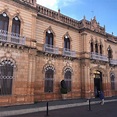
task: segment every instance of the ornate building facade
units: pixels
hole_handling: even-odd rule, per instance
[[[105,96],[112,96],[117,95],[117,37],[112,34],[108,34],[105,30],[105,27],[100,26],[97,22],[95,17],[89,21],[84,18],[80,21],[78,21],[62,14],[59,9],[57,12],[42,6],[36,3],[36,0],[0,0],[0,105],[11,105],[31,103],[48,100],[57,100],[61,99],[60,86],[60,82],[64,79],[66,83],[68,90],[67,97],[68,99],[83,98],[93,98],[97,97],[97,91],[102,90]]]

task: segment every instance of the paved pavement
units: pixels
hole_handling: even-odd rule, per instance
[[[38,102],[40,103],[32,104],[12,106],[0,107],[0,117],[1,117],[11,116],[16,115],[14,116],[22,114],[33,113],[37,112],[46,111],[47,109],[47,105],[46,107],[47,102]],[[49,106],[49,110],[53,110],[67,108],[82,106],[87,105],[89,106],[89,101],[88,101],[85,99],[69,99],[65,100],[60,100],[52,101],[48,102]],[[105,102],[113,102],[117,101],[117,96],[113,96],[115,97],[107,97],[105,98]],[[93,105],[98,103],[101,101],[98,99],[91,99],[91,105]]]
[[[60,109],[54,110],[49,111],[48,116],[47,116],[46,112],[43,111],[43,112],[30,113],[21,115],[13,116],[9,116],[12,117],[88,117],[86,116],[91,117],[117,117],[117,101],[115,102],[106,102],[103,106],[99,104],[95,104],[91,105],[91,109],[93,110],[89,111],[88,109],[88,106],[86,105],[87,106],[73,107]]]

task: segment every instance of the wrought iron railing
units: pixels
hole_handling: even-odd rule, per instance
[[[91,59],[93,59],[103,61],[108,62],[108,57],[104,55],[99,54],[97,53],[91,52]]]
[[[58,54],[59,50],[59,48],[52,46],[54,45],[44,44],[44,51],[48,53],[54,54]]]
[[[72,57],[76,57],[76,52],[74,51],[69,50],[71,49],[64,48],[63,51],[63,55],[65,56]]]
[[[21,36],[18,34],[14,33],[10,33],[4,30],[1,30],[0,28],[0,41],[3,42],[11,43],[16,44],[25,45],[25,37]]]

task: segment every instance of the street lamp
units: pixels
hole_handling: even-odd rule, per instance
[[[49,103],[47,99],[46,108],[46,116],[49,116],[48,111],[50,110],[48,109]],[[50,93],[52,91],[49,90],[48,92]]]

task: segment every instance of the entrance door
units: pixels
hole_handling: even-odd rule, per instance
[[[99,95],[98,91],[101,91],[102,89],[102,73],[100,71],[96,71],[95,73],[94,84],[94,89],[95,97],[99,97]]]

